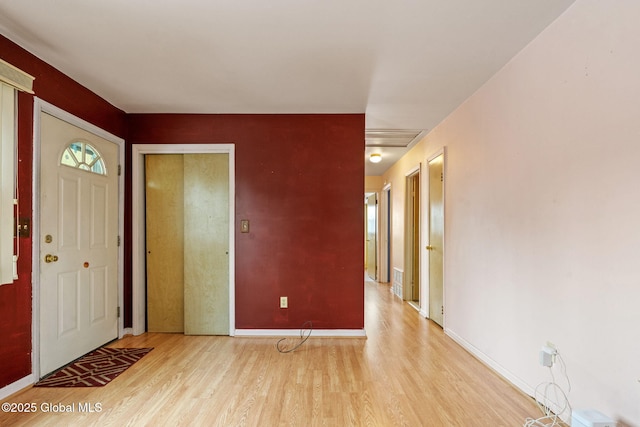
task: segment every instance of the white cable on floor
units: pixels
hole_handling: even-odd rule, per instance
[[[560,417],[567,411],[570,417],[572,409],[567,395],[571,389],[570,381],[566,371],[566,364],[557,350],[552,357],[560,363],[561,371],[567,383],[567,391],[565,392],[563,388],[555,382],[555,378],[552,365],[549,369],[552,381],[539,384],[535,389],[534,396],[537,404],[544,416],[536,419],[528,418],[524,422],[523,427],[551,427],[567,425]],[[556,412],[551,411],[552,406],[556,408]]]

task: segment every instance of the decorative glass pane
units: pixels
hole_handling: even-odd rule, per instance
[[[98,151],[92,146],[84,142],[73,142],[64,150],[60,164],[83,170],[102,175],[106,175],[106,169],[102,158]]]

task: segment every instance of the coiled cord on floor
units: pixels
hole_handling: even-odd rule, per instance
[[[534,391],[534,398],[543,415],[542,417],[536,419],[530,418],[526,419],[523,427],[546,427],[565,426],[568,424],[560,418],[563,414],[567,417],[571,416],[572,409],[568,398],[568,394],[571,390],[571,384],[566,371],[566,365],[559,352],[556,350],[553,357],[558,363],[567,386],[566,392],[556,381],[552,365],[549,369],[552,381],[539,384]],[[555,412],[551,411],[553,407]]]
[[[307,321],[303,323],[300,332],[300,337],[301,341],[293,347],[289,349],[284,349],[280,347],[281,342],[288,338],[282,338],[276,342],[276,347],[279,353],[289,353],[294,351],[303,345],[310,336],[313,330],[313,326],[311,321]],[[308,329],[308,334],[307,332],[306,336],[304,331]]]

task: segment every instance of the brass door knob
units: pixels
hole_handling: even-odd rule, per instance
[[[46,263],[57,262],[58,260],[58,256],[49,254],[45,255],[44,259]]]
[[[426,250],[430,250],[428,251],[434,250],[434,247],[429,245],[427,247],[426,245]]]

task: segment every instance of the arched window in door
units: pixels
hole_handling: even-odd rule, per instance
[[[105,164],[100,153],[91,145],[87,143],[79,141],[75,141],[68,145],[63,152],[60,164],[102,175],[107,175]]]

